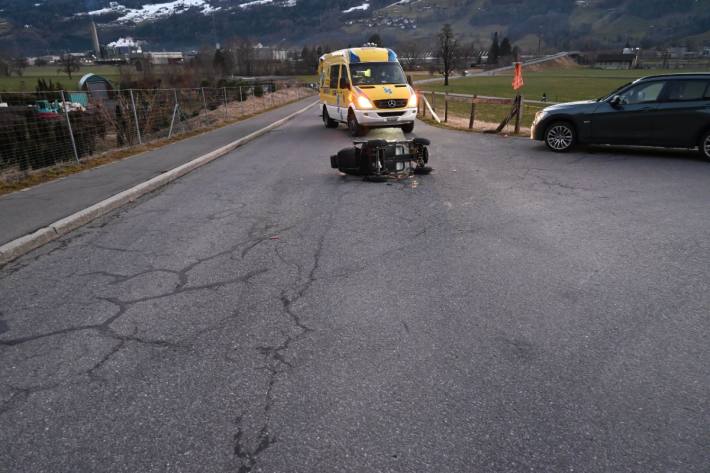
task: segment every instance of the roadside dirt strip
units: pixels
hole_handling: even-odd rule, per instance
[[[318,102],[315,102],[250,134],[153,178],[55,222],[32,233],[16,239],[0,246],[0,265],[5,264],[89,222],[139,198],[144,195],[164,186],[186,174],[215,160],[246,144],[276,128],[313,107]]]

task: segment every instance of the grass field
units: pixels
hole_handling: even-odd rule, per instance
[[[549,102],[564,102],[597,98],[606,95],[620,86],[640,77],[657,74],[667,74],[674,71],[664,70],[603,70],[579,67],[577,68],[550,68],[539,72],[523,71],[525,85],[521,91],[525,98],[531,100],[539,100],[545,92]],[[493,77],[471,77],[452,80],[447,88],[440,84],[422,84],[418,89],[425,91],[447,92],[486,96],[507,97],[512,98],[515,94],[512,88],[512,71]],[[479,104],[476,110],[476,120],[494,123],[500,122],[509,112],[510,106]],[[449,115],[455,117],[467,117],[470,112],[470,104],[450,98]],[[545,105],[526,104],[521,122],[522,126],[529,127],[537,111]],[[435,110],[443,117],[443,97],[438,96]]]
[[[100,65],[98,66],[84,66],[78,72],[72,73],[71,79],[65,74],[58,71],[58,66],[33,66],[29,67],[24,70],[23,76],[0,77],[0,91],[6,92],[29,91],[34,91],[37,84],[37,80],[41,78],[48,81],[59,82],[67,90],[74,90],[78,89],[78,81],[85,73],[94,73],[102,76],[113,82],[117,81],[119,76],[119,71],[117,67],[108,65]]]
[[[618,87],[639,77],[674,72],[669,70],[603,70],[587,68],[573,68],[571,69],[549,69],[539,72],[529,72],[523,71],[525,85],[521,91],[526,99],[539,100],[545,92],[549,101],[562,102],[597,98],[607,94]],[[515,96],[511,86],[512,75],[508,73],[492,77],[471,77],[452,80],[449,86],[445,87],[441,84],[423,84],[420,88],[424,90],[447,91],[456,93],[473,94],[489,96],[510,97]]]

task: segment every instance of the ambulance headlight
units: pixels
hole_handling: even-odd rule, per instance
[[[357,106],[360,109],[370,109],[374,108],[373,104],[372,103],[367,97],[363,95],[359,95],[356,100]]]
[[[416,93],[412,93],[407,103],[407,107],[414,108],[412,107],[417,107],[417,97]]]

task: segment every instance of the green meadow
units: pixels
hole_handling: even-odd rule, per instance
[[[671,70],[604,70],[578,67],[580,68],[571,68],[547,69],[539,72],[522,71],[525,84],[521,92],[526,99],[539,100],[545,92],[549,101],[558,102],[563,102],[598,98],[607,94],[618,87],[643,76],[675,72]],[[424,84],[420,86],[421,90],[483,95],[485,96],[512,97],[515,93],[512,88],[512,73],[506,73],[492,77],[471,77],[451,80],[449,86],[445,87],[441,84]]]
[[[73,72],[71,80],[65,73],[58,70],[58,66],[46,65],[48,66],[30,66],[25,69],[22,76],[13,75],[9,77],[0,77],[0,92],[34,91],[36,87],[38,79],[50,80],[55,83],[59,82],[65,90],[78,90],[78,80],[86,73],[92,73],[100,75],[113,82],[117,81],[119,77],[119,71],[117,66],[101,65],[84,66],[77,72]]]

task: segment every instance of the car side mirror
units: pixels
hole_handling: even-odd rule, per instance
[[[615,108],[619,108],[621,106],[622,102],[622,100],[620,96],[618,95],[614,95],[609,102],[610,105]]]

